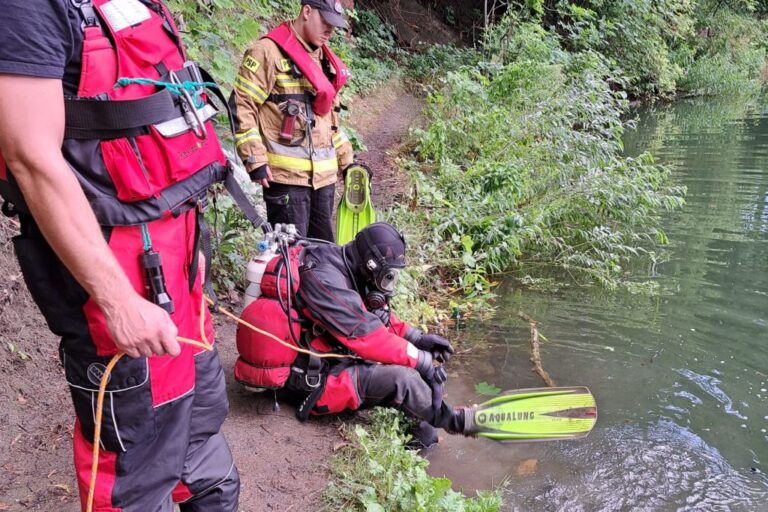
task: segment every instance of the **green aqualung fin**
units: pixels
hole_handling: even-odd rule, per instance
[[[371,199],[371,189],[370,180],[372,173],[369,168],[361,164],[353,164],[345,170],[345,189],[337,211],[337,243],[342,246],[352,240],[361,229],[370,224],[376,222],[376,216]]]
[[[578,439],[587,436],[597,421],[597,411],[595,399],[587,387],[562,387],[560,388],[535,388],[510,391],[503,394],[467,411],[474,412],[467,425],[477,436],[505,442],[522,442]]]

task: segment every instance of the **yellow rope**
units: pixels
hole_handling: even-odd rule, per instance
[[[242,325],[262,335],[267,337],[288,348],[297,352],[314,356],[318,358],[337,359],[360,359],[354,356],[340,354],[324,353],[319,353],[304,349],[301,348],[289,343],[266,331],[262,330],[243,320],[232,313],[221,307],[217,307],[218,311]],[[213,305],[213,301],[207,297],[205,297],[209,304]]]
[[[117,353],[109,362],[101,379],[98,394],[95,419],[93,453],[90,483],[87,504],[87,512],[92,512],[96,481],[98,469],[99,448],[101,437],[101,432],[103,405],[106,387],[112,370],[116,364],[124,355],[124,353]]]

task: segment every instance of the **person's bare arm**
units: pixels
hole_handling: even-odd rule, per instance
[[[136,292],[106,243],[96,219],[76,178],[61,153],[64,128],[64,106],[61,80],[5,75],[0,75],[0,150],[19,185],[32,214],[46,239],[63,263],[103,311],[110,331],[118,349],[133,357],[180,353],[180,348],[176,339],[177,329],[166,312],[143,298]]]

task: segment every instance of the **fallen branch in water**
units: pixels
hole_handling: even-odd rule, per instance
[[[533,369],[543,380],[548,387],[554,387],[555,383],[549,375],[543,368],[540,351],[539,339],[539,335],[536,321],[526,314],[522,312],[518,312],[518,317],[529,323],[531,336],[531,357],[530,359],[534,366]]]
[[[472,352],[476,347],[470,347],[465,349],[456,351],[453,355],[455,356],[458,355],[464,355]]]

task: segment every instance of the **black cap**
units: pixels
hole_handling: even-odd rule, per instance
[[[344,11],[343,7],[338,0],[302,0],[300,5],[307,5],[320,11],[321,14],[327,23],[335,27],[347,30],[348,29],[348,25],[343,15]]]

